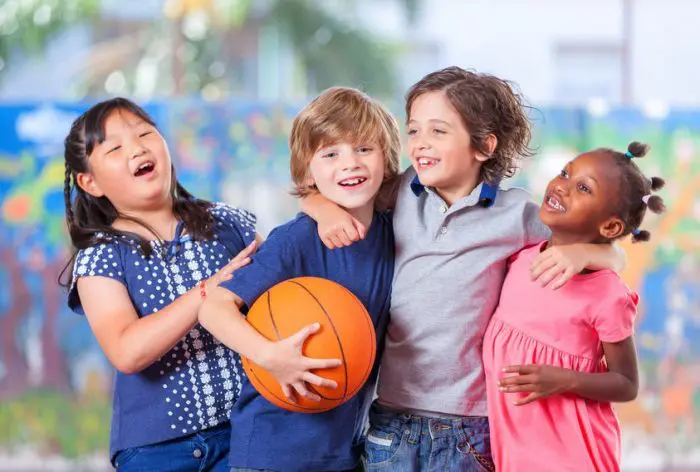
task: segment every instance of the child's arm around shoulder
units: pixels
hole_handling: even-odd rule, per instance
[[[364,225],[339,206],[321,194],[317,192],[303,198],[301,204],[302,211],[318,223],[318,233],[324,245],[330,249],[346,247],[361,239],[365,238],[367,229]],[[375,208],[380,211],[385,211],[393,209],[396,203],[399,186],[402,180],[402,174],[384,182],[381,187],[375,201]]]
[[[138,372],[149,366],[172,348],[197,322],[197,312],[201,303],[200,288],[196,287],[187,292],[159,311],[148,316],[139,317],[133,305],[126,287],[123,282],[104,276],[79,276],[75,284],[79,303],[97,340],[106,356],[115,368],[124,373],[129,374]],[[210,289],[230,278],[233,272],[249,262],[249,257],[256,248],[256,244],[251,244],[206,281],[206,287]]]
[[[552,282],[551,288],[556,289],[561,287],[575,275],[586,269],[591,270],[600,270],[607,269],[617,272],[623,271],[626,266],[626,254],[619,244],[614,243],[610,244],[577,244],[549,247],[535,258],[531,266],[532,280],[539,280],[543,287]]]

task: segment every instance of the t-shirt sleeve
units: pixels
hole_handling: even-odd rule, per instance
[[[255,239],[256,229],[255,230],[256,218],[251,212],[222,203],[215,203],[210,211],[215,221],[215,232],[218,241],[226,247],[233,257],[237,254]]]
[[[122,257],[117,244],[109,242],[105,242],[79,251],[76,256],[73,266],[71,284],[69,288],[68,299],[68,306],[74,312],[81,315],[85,315],[80,299],[77,287],[77,280],[82,277],[90,277],[94,276],[110,278],[126,286],[126,281],[124,275],[124,267]]]
[[[620,290],[601,303],[602,306],[593,319],[593,325],[601,341],[607,343],[613,343],[621,341],[631,336],[634,330],[634,320],[636,316],[639,298],[637,294],[625,288]]]
[[[549,239],[551,232],[549,228],[542,222],[539,216],[539,206],[528,200],[525,204],[523,215],[523,221],[525,237],[524,242],[524,247],[532,246],[533,245]]]
[[[278,283],[293,277],[299,274],[300,257],[289,233],[285,230],[275,229],[270,234],[268,238],[251,258],[251,263],[235,271],[232,279],[223,282],[220,286],[232,292],[241,298],[247,307],[251,306],[257,298],[270,288]]]

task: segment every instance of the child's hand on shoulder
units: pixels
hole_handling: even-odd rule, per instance
[[[257,250],[258,242],[255,240],[242,250],[224,266],[219,269],[216,273],[206,280],[207,289],[219,286],[222,283],[232,278],[235,271],[250,263],[250,256]]]
[[[531,273],[532,279],[540,282],[543,288],[551,283],[550,287],[554,290],[559,288],[569,281],[572,277],[585,269],[589,263],[590,255],[583,245],[572,244],[572,245],[553,246],[540,253],[534,260],[531,265]]]
[[[504,367],[503,372],[507,374],[516,374],[502,378],[498,383],[499,390],[504,393],[529,393],[513,402],[517,406],[525,405],[544,398],[569,391],[575,386],[575,373],[571,370],[553,366],[532,364],[530,365],[519,365]]]
[[[316,323],[308,326],[291,336],[271,344],[270,350],[264,354],[260,361],[260,365],[276,378],[281,385],[282,391],[289,402],[296,403],[295,393],[313,401],[320,401],[320,397],[313,388],[309,388],[306,384],[329,388],[337,388],[337,383],[333,381],[319,376],[311,372],[312,370],[332,368],[341,365],[341,361],[337,359],[315,359],[304,356],[302,350],[307,338],[315,333],[320,329],[320,325]]]
[[[363,224],[344,210],[336,206],[334,208],[330,207],[326,210],[327,213],[319,217],[318,224],[318,233],[324,245],[331,249],[346,247],[365,237],[366,233],[366,229]]]

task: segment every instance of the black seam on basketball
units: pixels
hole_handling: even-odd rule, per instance
[[[333,408],[333,407],[326,408],[322,409],[308,408],[295,403],[292,403],[287,400],[286,397],[281,397],[277,395],[273,392],[259,379],[255,370],[253,366],[254,364],[248,360],[249,364],[249,372],[248,376],[250,379],[250,373],[254,377],[257,382],[253,383],[257,391],[258,387],[262,388],[271,396],[283,403],[292,407],[307,411],[314,412],[319,412],[319,413],[327,411]]]
[[[273,328],[277,336],[277,340],[281,340],[281,336],[278,328],[275,321],[273,314],[271,303],[271,291],[268,291],[266,294],[267,297],[268,311]]]
[[[290,280],[289,282],[297,285],[301,287],[314,299],[321,309],[327,318],[332,328],[338,344],[341,354],[342,360],[342,364],[345,376],[343,396],[337,400],[344,402],[347,398],[347,391],[348,375],[345,355],[342,343],[340,339],[339,335],[331,318],[318,298],[307,288],[302,284],[296,281]]]

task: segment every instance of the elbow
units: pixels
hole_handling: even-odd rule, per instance
[[[619,401],[620,403],[634,401],[638,396],[639,387],[637,382],[630,382],[630,385],[625,390]]]
[[[134,358],[122,358],[112,360],[113,366],[120,372],[128,375],[135,374],[140,372],[150,365],[150,364]]]

